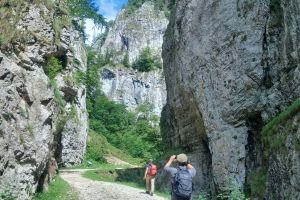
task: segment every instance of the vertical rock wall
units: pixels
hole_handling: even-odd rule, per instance
[[[75,83],[72,78],[77,70],[85,72],[86,68],[86,57],[81,34],[71,26],[62,27],[60,34],[54,28],[54,19],[60,19],[63,15],[55,1],[51,2],[55,5],[51,8],[41,4],[28,3],[24,1],[23,13],[14,13],[22,17],[17,24],[17,30],[21,39],[16,39],[5,47],[0,49],[0,193],[20,199],[30,199],[37,187],[42,188],[43,183],[47,182],[48,163],[53,156],[62,165],[68,165],[82,162],[85,146],[85,142],[87,131],[87,118],[85,102],[85,86]],[[55,78],[57,87],[53,86],[44,71],[49,56],[54,56],[63,62],[63,71]],[[66,103],[60,109],[57,97],[59,92]],[[72,106],[73,115],[69,115]]]
[[[141,8],[137,9],[134,13],[128,14],[125,8],[119,13],[117,17],[113,26],[109,32],[107,37],[101,49],[102,54],[113,53],[113,62],[117,63],[122,61],[126,53],[128,53],[130,64],[138,57],[140,53],[144,48],[149,47],[155,55],[161,57],[161,51],[163,39],[163,35],[166,29],[168,22],[166,17],[163,12],[155,9],[152,1],[148,1],[143,4]]]
[[[139,72],[135,70],[122,67],[123,60],[126,54],[128,54],[129,62],[132,64],[146,47],[150,48],[152,55],[160,60],[163,40],[163,36],[167,27],[168,21],[163,11],[156,9],[153,2],[147,0],[143,5],[132,13],[128,13],[128,10],[124,9],[118,14],[113,26],[109,31],[103,45],[95,48],[100,50],[102,55],[106,57],[108,53],[112,55],[111,62],[117,67],[105,66],[101,73],[101,88],[105,95],[110,99],[126,106],[129,110],[134,111],[140,104],[148,103],[152,105],[151,113],[160,116],[162,109],[166,102],[166,89],[164,76],[162,70],[158,69],[148,72]]]
[[[206,165],[208,171],[212,170],[211,174],[204,175],[204,171],[199,168],[196,182],[197,192],[205,192],[213,195],[214,190],[223,191],[228,189],[228,179],[232,178],[242,189],[245,182],[247,172],[252,167],[245,164],[249,151],[254,150],[247,145],[254,133],[259,133],[262,126],[274,116],[285,109],[290,103],[299,98],[300,84],[300,61],[299,14],[300,2],[295,0],[289,1],[249,1],[237,0],[233,1],[193,0],[183,0],[177,2],[176,9],[172,12],[171,20],[164,38],[163,53],[164,66],[167,88],[167,104],[170,130],[168,134],[169,140],[172,146],[185,148],[194,155],[192,159],[196,161],[196,165],[203,165],[199,158],[206,157],[212,162]],[[202,177],[208,177],[209,182],[215,187],[207,188],[207,180]],[[260,145],[259,135],[255,135],[258,140],[255,144]],[[198,153],[199,149],[207,149]],[[270,197],[271,189],[266,197]],[[258,160],[254,165],[259,164]]]
[[[166,90],[165,81],[162,70],[158,70],[147,72],[138,72],[134,70],[125,68],[115,68],[104,68],[101,73],[101,87],[104,94],[110,99],[114,101],[122,104],[126,106],[129,110],[134,111],[140,105],[147,103],[151,104],[151,112],[156,115],[160,117],[162,109],[166,102]]]

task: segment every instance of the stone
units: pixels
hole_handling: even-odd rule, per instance
[[[114,101],[122,104],[126,106],[128,110],[132,111],[136,111],[139,106],[143,104],[150,104],[151,109],[151,113],[160,116],[162,109],[166,102],[166,90],[165,81],[162,70],[158,70],[147,72],[138,72],[132,69],[124,68],[104,67],[101,73],[100,87],[104,94],[110,99]]]
[[[54,159],[62,166],[68,166],[82,162],[86,144],[87,128],[87,117],[85,95],[85,86],[79,84],[70,88],[62,78],[66,76],[72,77],[77,70],[86,71],[86,54],[80,33],[72,25],[67,29],[62,30],[62,35],[63,52],[60,46],[55,44],[55,34],[53,27],[54,13],[56,13],[56,6],[49,11],[43,3],[38,4],[32,3],[25,3],[26,7],[19,13],[21,17],[16,26],[17,30],[24,32],[24,40],[17,41],[6,48],[1,48],[0,53],[0,172],[0,194],[5,191],[11,196],[21,200],[31,199],[32,195],[38,190],[42,190],[44,184],[51,180],[48,173],[53,174],[53,168],[49,172],[48,162]],[[53,86],[43,69],[47,62],[46,57],[53,55],[59,58],[68,52],[66,57],[68,70],[65,70],[55,78],[57,83],[58,92],[63,96],[63,92],[58,89],[62,88],[69,88],[74,98],[65,103],[65,108],[59,108]],[[72,105],[75,111],[73,118],[69,117],[60,131],[56,132],[62,111],[67,115]],[[80,68],[72,64],[72,59],[77,59],[80,63]]]
[[[166,79],[167,91],[167,101],[169,124],[168,140],[172,147],[178,147],[186,149],[192,154],[202,148],[207,147],[206,155],[211,161],[210,168],[205,183],[203,177],[196,177],[197,188],[203,188],[212,198],[216,192],[229,190],[228,178],[232,178],[242,190],[248,175],[252,168],[259,167],[261,158],[251,158],[250,152],[257,146],[261,146],[259,135],[260,129],[273,117],[282,111],[292,102],[299,98],[300,82],[299,75],[300,59],[299,38],[299,1],[294,0],[290,2],[280,1],[242,1],[184,0],[177,2],[176,7],[171,14],[169,26],[164,36],[163,51],[164,70]],[[286,192],[280,191],[281,197],[271,188],[266,195],[266,199],[297,199],[299,191],[287,188]],[[249,143],[253,133],[257,133],[254,140],[254,144]],[[292,197],[286,194],[296,192]],[[196,158],[203,155],[195,153]],[[288,167],[297,166],[297,162]],[[291,180],[296,180],[294,176],[290,176]],[[273,174],[279,179],[280,175]],[[263,153],[256,152],[256,156]],[[195,165],[202,165],[196,161]],[[210,185],[209,189],[205,184]],[[197,173],[201,173],[200,168]],[[203,192],[199,190],[195,193]]]

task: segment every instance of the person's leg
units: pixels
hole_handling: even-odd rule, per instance
[[[147,175],[146,178],[146,193],[150,193],[150,188],[151,190],[150,186],[151,188],[150,180],[151,182],[150,176]]]
[[[150,194],[152,194],[153,195],[155,187],[155,177],[151,177],[151,187]]]

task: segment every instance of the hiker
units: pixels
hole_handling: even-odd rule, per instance
[[[171,179],[172,189],[171,193],[172,197],[172,200],[191,200],[193,188],[192,178],[196,175],[196,171],[194,167],[189,163],[188,162],[188,157],[184,154],[179,154],[178,156],[174,155],[170,157],[169,161],[165,164],[164,169],[167,172],[171,174],[172,180]],[[176,160],[178,164],[178,168],[170,167],[171,165]]]
[[[146,165],[146,169],[144,175],[144,180],[146,180],[146,193],[151,195],[152,196],[153,196],[155,184],[155,177],[157,173],[157,169],[156,164],[155,166],[152,162],[152,160],[148,160]]]

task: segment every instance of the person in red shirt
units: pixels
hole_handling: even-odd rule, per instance
[[[151,195],[152,196],[153,196],[155,185],[155,178],[157,171],[156,164],[155,166],[152,162],[152,160],[148,160],[147,162],[145,171],[144,176],[144,180],[146,180],[146,193]]]

